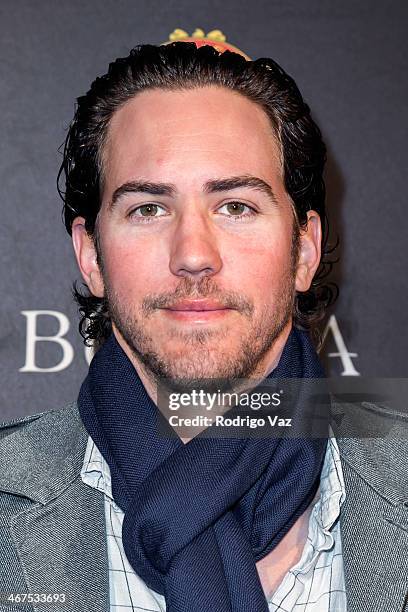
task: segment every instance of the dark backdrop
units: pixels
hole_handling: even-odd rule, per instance
[[[75,397],[88,367],[78,330],[78,316],[70,292],[73,280],[79,277],[70,241],[61,221],[61,205],[55,185],[60,159],[58,150],[73,112],[75,98],[86,91],[94,77],[105,72],[109,61],[128,52],[137,43],[163,43],[176,27],[191,33],[198,26],[206,32],[220,28],[231,42],[253,57],[272,56],[295,78],[321,127],[329,149],[327,176],[329,209],[333,226],[341,237],[340,260],[336,273],[342,293],[325,321],[327,334],[322,353],[330,374],[405,377],[407,281],[405,269],[407,236],[406,203],[407,84],[408,80],[407,27],[408,3],[400,2],[343,0],[339,2],[256,0],[250,2],[185,0],[156,2],[144,0],[73,0],[62,2],[47,0],[0,0],[0,92],[1,294],[1,399],[0,420],[59,407]],[[64,338],[60,343],[41,340],[33,344],[34,334],[53,337],[59,333]]]

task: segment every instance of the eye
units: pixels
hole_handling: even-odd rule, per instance
[[[163,208],[156,204],[152,203],[146,203],[148,204],[143,204],[133,209],[128,215],[130,217],[135,217],[142,218],[146,219],[154,217],[162,216],[162,214],[157,214],[161,212],[161,213],[166,214],[166,212]]]
[[[226,209],[228,214],[226,216],[237,218],[252,216],[258,212],[254,208],[242,202],[236,201],[231,201],[221,206],[218,210]]]

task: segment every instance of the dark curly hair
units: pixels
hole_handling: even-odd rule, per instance
[[[334,250],[328,248],[328,223],[325,205],[325,184],[322,176],[326,157],[326,149],[318,127],[311,117],[310,111],[293,79],[272,59],[266,57],[249,62],[241,55],[228,51],[220,53],[213,47],[208,45],[197,48],[194,43],[175,42],[167,45],[140,45],[131,50],[129,56],[114,60],[104,76],[96,78],[87,94],[78,98],[76,110],[63,147],[63,159],[58,175],[58,190],[64,202],[63,215],[67,232],[71,234],[73,221],[78,215],[85,218],[85,227],[95,244],[98,256],[98,263],[102,266],[96,220],[100,208],[103,183],[102,154],[110,120],[115,112],[127,101],[142,91],[155,88],[170,90],[190,89],[210,85],[221,86],[241,94],[261,107],[269,117],[279,142],[286,191],[292,199],[298,227],[306,227],[308,210],[313,209],[320,215],[323,233],[321,262],[308,291],[295,294],[293,321],[296,326],[306,329],[314,327],[323,317],[326,309],[337,297],[337,286],[333,283],[323,283],[330,272],[334,262],[326,257]],[[85,284],[86,294],[79,292],[76,281],[73,286],[73,295],[79,306],[81,317],[79,328],[86,345],[100,346],[111,332],[111,323],[106,300],[92,295]],[[60,185],[64,177],[66,186]]]

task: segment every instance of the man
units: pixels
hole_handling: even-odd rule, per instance
[[[319,268],[327,232],[322,174],[326,152],[319,132],[293,80],[271,59],[248,62],[236,54],[183,42],[165,46],[142,46],[110,65],[108,74],[94,82],[89,92],[80,99],[68,134],[61,173],[65,174],[65,221],[89,295],[75,294],[83,315],[81,330],[86,342],[92,341],[97,351],[77,401],[62,410],[29,417],[5,426],[0,455],[7,462],[0,485],[3,522],[1,592],[39,594],[39,598],[7,599],[16,609],[55,610],[64,604],[69,610],[244,611],[400,611],[406,608],[407,537],[406,478],[403,436],[386,441],[284,436],[252,439],[212,435],[213,426],[180,438],[160,435],[157,428],[159,384],[171,391],[201,387],[208,390],[218,381],[322,378],[323,373],[307,331],[321,318],[331,293],[321,285]],[[295,399],[294,414],[301,414],[305,404]],[[346,420],[352,430],[353,413]]]

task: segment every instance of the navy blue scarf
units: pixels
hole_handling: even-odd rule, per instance
[[[167,612],[267,612],[268,608],[255,564],[275,547],[310,503],[317,490],[326,444],[325,438],[284,438],[280,437],[251,439],[195,437],[186,445],[177,437],[164,437],[157,434],[158,409],[147,393],[134,367],[113,334],[95,355],[80,390],[78,402],[82,421],[110,467],[113,497],[125,513],[122,535],[126,555],[135,572],[155,591],[165,596]],[[278,365],[268,378],[323,378],[324,374],[308,334],[292,328]]]

